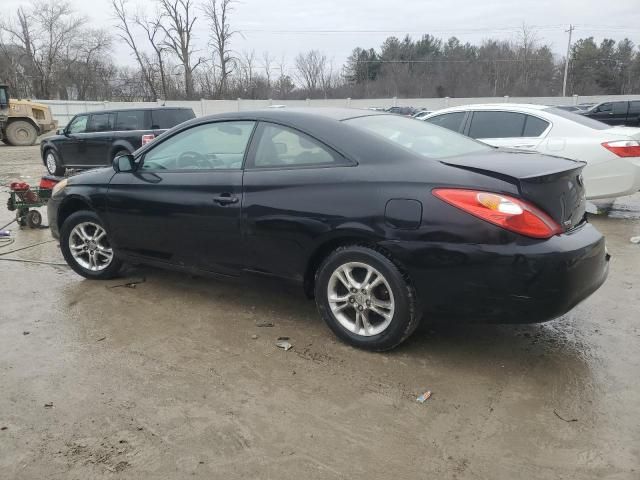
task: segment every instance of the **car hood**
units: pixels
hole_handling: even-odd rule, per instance
[[[99,185],[108,184],[115,173],[112,167],[104,167],[85,171],[76,175],[69,177],[68,181],[68,185]]]
[[[49,135],[41,139],[41,144],[45,144],[49,142],[53,142],[66,139],[67,137],[63,135],[59,135],[55,134],[53,135]]]
[[[621,136],[629,137],[640,141],[640,128],[634,127],[621,126],[617,126],[604,130],[604,133]]]

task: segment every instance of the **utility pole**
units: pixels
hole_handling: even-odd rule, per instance
[[[569,33],[568,41],[567,50],[565,61],[565,67],[564,72],[563,85],[562,96],[566,98],[566,92],[568,72],[570,54],[571,52],[571,45],[572,33],[575,28],[573,25],[570,25],[569,29],[565,31]]]

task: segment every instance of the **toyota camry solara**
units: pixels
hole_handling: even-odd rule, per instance
[[[85,172],[58,184],[48,205],[51,230],[71,268],[84,277],[104,280],[117,274],[124,262],[153,265],[228,278],[254,274],[295,282],[316,302],[320,315],[337,336],[354,346],[381,351],[398,345],[414,331],[420,320],[511,322],[542,322],[561,316],[591,294],[606,280],[609,259],[603,236],[586,220],[581,162],[541,155],[498,150],[429,123],[372,111],[325,109],[281,110],[242,112],[204,117],[181,124],[131,155],[115,158],[113,167]]]

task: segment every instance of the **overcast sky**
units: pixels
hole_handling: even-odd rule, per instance
[[[414,37],[426,33],[445,38],[455,35],[464,42],[478,43],[486,38],[516,39],[523,21],[533,27],[541,40],[549,44],[557,55],[564,55],[567,43],[566,29],[570,23],[577,25],[573,38],[594,36],[598,41],[605,37],[619,39],[627,37],[640,45],[640,0],[488,0],[241,0],[236,5],[231,17],[232,28],[243,33],[234,38],[232,46],[238,52],[254,50],[259,57],[267,50],[276,58],[285,56],[290,66],[292,58],[301,50],[320,49],[339,66],[356,46],[378,48],[385,38],[391,35],[401,37],[408,33]],[[113,22],[109,0],[69,0],[76,10],[88,17],[90,23],[97,27],[109,27]],[[208,36],[206,20],[199,14],[196,43],[199,50],[198,56],[204,56]],[[118,62],[133,64],[130,53],[120,40],[114,46],[114,55]],[[5,14],[22,5],[28,5],[31,0],[1,0]],[[152,13],[154,0],[128,0]]]

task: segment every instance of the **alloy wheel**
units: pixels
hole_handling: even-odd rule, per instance
[[[91,271],[98,272],[107,268],[111,263],[114,257],[113,250],[108,241],[105,229],[101,226],[92,222],[83,222],[74,227],[69,236],[68,242],[70,251],[77,264],[86,269]]]
[[[369,265],[359,262],[348,262],[336,268],[329,279],[327,290],[328,303],[334,316],[343,327],[353,333],[363,336],[372,336],[380,334],[388,328],[392,321],[395,309],[394,297],[390,286],[386,278],[377,270]]]
[[[57,168],[56,160],[53,154],[54,153],[49,152],[46,157],[46,165],[49,172],[53,174],[53,172],[55,172]]]

